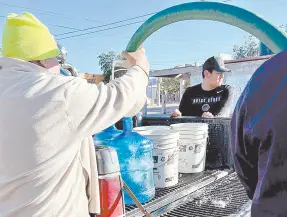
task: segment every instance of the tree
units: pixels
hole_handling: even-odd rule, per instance
[[[166,90],[168,92],[166,93],[172,94],[176,93],[180,91],[180,78],[162,78],[161,89],[161,93],[164,94]],[[186,89],[190,86],[190,82],[189,80],[185,80],[184,87],[184,89]]]
[[[245,37],[245,42],[243,45],[239,46],[235,45],[233,48],[233,58],[236,59],[240,59],[245,58],[258,56],[259,51],[259,47],[257,42],[254,40],[253,36],[249,35],[251,36]]]
[[[166,90],[167,92],[167,93],[171,94],[176,93],[180,90],[180,78],[162,78],[161,90],[163,94]]]
[[[109,82],[111,74],[112,74],[112,64],[114,60],[121,60],[123,59],[120,55],[115,52],[111,51],[107,52],[109,53],[104,53],[100,54],[97,58],[99,59],[99,64],[104,76],[105,76],[104,82],[107,83]],[[123,75],[127,71],[120,71],[119,73],[115,74],[115,77],[119,77]],[[116,70],[120,68],[118,67],[114,69]]]
[[[184,88],[187,89],[190,85],[190,80],[189,79],[185,81]]]

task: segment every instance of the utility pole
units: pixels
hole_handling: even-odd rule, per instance
[[[167,91],[165,90],[163,95],[162,96],[162,114],[166,114],[166,105],[167,95]]]
[[[153,83],[151,79],[150,81],[151,95],[151,101],[150,105],[153,106],[154,102],[153,91]]]
[[[159,77],[157,79],[157,106],[160,106],[161,100],[160,101],[161,91],[161,85],[162,79],[163,78]]]
[[[184,87],[185,81],[183,78],[184,77],[181,77],[180,82],[180,101],[182,99]]]

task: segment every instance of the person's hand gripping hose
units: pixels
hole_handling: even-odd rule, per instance
[[[123,67],[128,68],[132,67],[133,66],[137,66],[141,68],[146,74],[149,78],[149,74],[150,66],[145,53],[145,49],[143,48],[141,48],[135,52],[129,52],[123,51],[121,55],[128,61],[123,61]]]

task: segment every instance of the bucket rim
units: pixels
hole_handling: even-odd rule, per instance
[[[175,130],[171,129],[167,129],[169,130],[150,130],[142,131],[139,133],[145,136],[158,136],[158,137],[167,135],[170,136],[179,136],[179,132]]]
[[[152,125],[148,126],[142,126],[133,128],[134,131],[143,131],[158,130],[170,130],[171,128],[170,126],[160,125]]]
[[[185,128],[181,129],[173,129],[176,130],[179,132],[196,132],[194,133],[201,132],[208,132],[208,128],[190,128],[186,129],[188,128]]]
[[[207,131],[206,133],[194,134],[189,134],[191,133],[185,134],[180,134],[179,137],[182,136],[189,136],[193,137],[204,136],[208,136],[208,135]]]
[[[185,129],[183,128],[187,129],[196,128],[196,129],[199,128],[208,128],[209,125],[206,123],[178,123],[176,124],[172,124],[169,126],[173,129]]]

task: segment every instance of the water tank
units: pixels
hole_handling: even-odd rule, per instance
[[[139,201],[143,203],[150,201],[155,195],[155,189],[153,175],[153,154],[152,156],[153,145],[151,141],[137,133],[133,131],[133,123],[132,118],[122,118],[123,126],[123,133],[116,137],[110,144],[110,146],[116,149],[118,155],[120,166],[121,174],[124,181],[129,187],[133,192]],[[129,196],[125,191],[124,193],[125,204],[134,204],[133,200]]]

